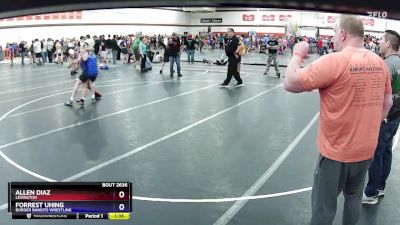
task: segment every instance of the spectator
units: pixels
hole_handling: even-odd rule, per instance
[[[112,40],[111,41],[112,56],[113,64],[114,66],[116,63],[117,56],[118,54],[118,50],[119,48],[118,43],[116,37],[116,35],[114,35]]]
[[[26,47],[26,43],[23,41],[21,41],[19,45],[19,49],[21,54],[21,63],[22,65],[26,64],[24,63],[24,59],[26,55],[26,49],[27,51]]]
[[[129,54],[127,41],[123,38],[121,38],[121,40],[119,42],[119,46],[121,50],[121,53],[123,57],[123,64],[129,64]]]
[[[144,71],[146,67],[146,62],[147,52],[148,50],[146,45],[147,43],[146,39],[143,40],[143,37],[140,37],[139,40],[140,40],[139,47],[139,51],[141,59],[141,65],[140,67],[142,71]]]
[[[0,61],[3,61],[4,57],[3,47],[0,45]]]
[[[105,41],[105,60],[106,64],[107,62],[111,63],[111,58],[113,58],[113,53],[112,44],[111,35],[108,35],[108,37]]]
[[[264,75],[268,75],[269,70],[272,60],[274,63],[274,67],[276,72],[276,76],[279,78],[280,78],[279,63],[277,60],[277,56],[279,45],[279,43],[275,36],[271,35],[271,39],[269,41],[267,46],[268,50],[268,56],[266,70],[264,73]]]
[[[221,33],[218,37],[219,47],[220,50],[224,50],[224,38],[222,34]]]
[[[384,57],[385,62],[388,66],[391,79],[393,99],[393,106],[389,112],[387,119],[380,125],[380,129],[378,142],[373,160],[369,166],[368,173],[368,177],[369,177],[367,185],[364,191],[363,202],[365,204],[375,204],[379,202],[379,197],[384,195],[384,190],[386,185],[386,181],[390,173],[392,160],[392,145],[393,139],[398,129],[400,121],[400,57],[398,53],[400,42],[400,37],[398,33],[391,30],[387,30],[384,35],[380,43],[380,49],[379,53]]]
[[[57,40],[56,40],[55,44],[56,60],[55,60],[57,64],[63,64],[63,56],[62,49],[63,47],[61,43]]]
[[[100,57],[100,50],[101,40],[96,37],[98,36],[94,36],[94,43],[91,44],[93,44],[94,52],[96,56],[96,57],[99,61]],[[90,44],[87,45],[90,46]]]
[[[43,62],[43,63],[47,63],[47,59],[48,55],[47,50],[48,52],[48,44],[46,40],[44,38],[41,43],[42,50],[41,54]]]
[[[328,54],[329,42],[330,41],[326,38],[325,37],[322,41],[322,47],[320,51],[320,55],[324,55],[324,53]]]
[[[182,77],[181,71],[180,58],[180,57],[182,50],[180,38],[178,37],[177,33],[173,32],[168,44],[168,50],[170,65],[170,77],[173,78],[174,70],[174,62],[176,62],[178,75],[178,78]]]
[[[48,38],[47,45],[47,51],[49,62],[49,63],[53,63],[53,58],[55,51],[55,44],[52,39]]]
[[[139,61],[140,60],[139,45],[141,41],[140,39],[141,35],[139,34],[137,34],[132,44],[131,43],[131,47],[132,53],[133,53],[135,57],[135,61]]]
[[[42,50],[42,43],[37,39],[35,39],[35,43],[34,41],[33,47],[35,55],[35,60],[37,65],[41,65],[43,63],[41,62],[42,56],[41,54]]]
[[[195,50],[197,46],[197,42],[192,38],[192,34],[189,34],[187,40],[184,41],[184,46],[187,53],[188,63],[193,63],[194,65],[194,58]]]
[[[323,46],[322,38],[319,38],[318,42],[317,43],[317,50],[320,55],[321,55],[321,51]]]

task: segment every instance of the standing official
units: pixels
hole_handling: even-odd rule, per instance
[[[224,82],[219,86],[224,87],[228,87],[229,84],[232,78],[233,75],[237,82],[238,83],[234,86],[236,87],[241,87],[243,86],[243,82],[241,78],[240,79],[240,74],[238,70],[238,65],[241,61],[241,57],[239,53],[240,50],[239,45],[239,40],[237,36],[235,34],[233,29],[229,27],[228,31],[229,41],[226,46],[225,50],[226,54],[228,57],[228,66],[227,77]]]

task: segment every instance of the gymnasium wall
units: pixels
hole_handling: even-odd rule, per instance
[[[41,39],[50,37],[57,39],[68,37],[77,37],[88,34],[92,35],[109,34],[130,34],[140,31],[145,34],[170,34],[174,31],[179,33],[188,32],[194,34],[201,32],[207,32],[209,28],[216,33],[225,32],[229,26],[241,33],[252,31],[260,33],[267,33],[284,34],[285,26],[291,29],[303,27],[299,33],[303,35],[315,35],[316,27],[320,27],[320,35],[333,35],[332,27],[339,14],[317,12],[265,9],[253,11],[226,11],[205,13],[149,8],[135,9],[113,9],[84,11],[39,15],[5,19],[0,19],[0,44],[4,46],[8,42],[24,40]],[[400,21],[363,17],[366,33],[379,34],[388,28],[400,31]]]

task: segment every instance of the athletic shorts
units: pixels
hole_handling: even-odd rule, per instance
[[[88,80],[90,79],[93,83],[95,81],[97,77],[93,78],[89,78],[89,76],[84,74],[82,74],[79,76],[79,80],[80,80],[84,83]]]
[[[36,58],[41,58],[41,53],[35,53]]]
[[[164,54],[163,58],[163,62],[169,62],[169,56],[166,54]]]
[[[129,53],[127,48],[122,48],[121,51],[123,54],[128,54]]]

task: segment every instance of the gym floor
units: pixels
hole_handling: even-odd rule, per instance
[[[318,125],[319,101],[318,92],[294,94],[285,91],[273,68],[264,76],[265,66],[243,65],[241,73],[244,79],[245,87],[224,89],[217,86],[226,78],[226,66],[209,66],[198,62],[193,65],[182,62],[183,79],[169,78],[169,64],[165,66],[163,76],[159,72],[160,64],[153,64],[153,70],[142,73],[130,66],[119,64],[106,71],[101,71],[96,84],[103,96],[101,100],[94,104],[87,102],[83,109],[78,106],[66,107],[62,104],[69,98],[75,78],[70,76],[66,66],[52,65],[22,65],[18,62],[13,66],[0,63],[0,172],[0,225],[39,224],[57,225],[74,223],[79,224],[97,224],[99,221],[30,220],[12,220],[7,211],[7,181],[129,181],[133,183],[133,212],[129,221],[117,222],[121,224],[156,225],[210,225],[215,224],[258,225],[262,224],[281,225],[304,225],[309,223],[313,172],[317,157],[316,141]],[[400,158],[396,146],[394,150],[393,169],[387,185],[386,195],[376,206],[363,206],[359,225],[399,225],[398,208],[400,201]],[[243,58],[243,62],[265,62],[265,55],[251,54]],[[205,55],[197,54],[196,60],[219,58],[222,52],[217,51]],[[343,198],[339,196],[337,216],[334,225],[341,224]],[[286,64],[289,56],[280,56],[280,64]],[[314,56],[306,60],[306,64],[318,57]],[[113,224],[110,220],[100,224]],[[285,67],[279,67],[282,73]],[[258,199],[248,199],[253,196]]]

